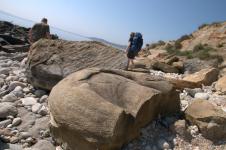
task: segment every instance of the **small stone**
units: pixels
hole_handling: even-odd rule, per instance
[[[32,136],[31,135],[31,134],[27,132],[21,132],[20,135],[21,140],[22,139],[26,139]]]
[[[32,112],[34,113],[38,113],[39,111],[42,107],[43,106],[39,103],[37,103],[33,105],[32,108]]]
[[[15,81],[11,82],[8,89],[9,91],[13,91],[17,86],[19,86],[23,88],[26,87],[26,84],[23,83],[18,81]]]
[[[0,78],[5,79],[7,78],[7,75],[1,74],[0,73]]]
[[[34,94],[35,94],[35,96],[39,98],[46,94],[46,91],[42,90],[36,90]]]
[[[21,118],[15,118],[14,120],[13,118],[12,126],[16,126],[20,125],[22,121]]]
[[[23,89],[24,94],[25,92],[27,95],[30,91],[30,89],[26,87]]]
[[[174,138],[173,141],[174,146],[178,146],[178,142],[176,138]]]
[[[8,68],[3,68],[1,69],[0,70],[0,74],[9,75],[9,72],[12,70]]]
[[[38,113],[43,116],[47,115],[48,113],[48,111],[46,107],[44,106],[42,106],[42,107],[39,111]]]
[[[10,116],[12,115],[8,116],[7,115],[7,119],[9,119],[13,120],[14,118],[14,116]]]
[[[13,144],[18,143],[19,142],[19,138],[17,137],[14,137],[10,138],[10,143]]]
[[[2,100],[2,102],[16,102],[14,101],[18,100],[16,96],[12,93],[9,94],[4,96]]]
[[[46,102],[48,98],[48,95],[43,95],[39,100],[40,103]]]
[[[13,104],[14,103],[6,102],[2,102],[4,103],[0,103],[0,118],[6,118],[8,116],[13,115],[11,116],[16,116],[18,112],[17,109]]]
[[[6,127],[8,128],[12,128],[13,126],[14,125],[10,124]]]
[[[37,100],[35,98],[31,97],[25,97],[27,98],[22,98],[21,100],[23,105],[26,106],[31,106],[37,103]]]
[[[196,99],[200,99],[207,100],[209,99],[209,94],[207,93],[196,93],[195,96]]]
[[[158,147],[161,149],[169,149],[170,147],[168,143],[168,142],[163,139],[160,139],[158,142]]]
[[[0,124],[0,128],[5,128],[12,123],[12,120],[8,119],[7,120],[1,121]]]
[[[5,82],[16,81],[19,79],[17,76],[8,76],[5,80],[7,81]]]
[[[0,78],[0,86],[1,88],[4,84],[4,79]]]

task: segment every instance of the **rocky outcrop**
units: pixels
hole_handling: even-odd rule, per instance
[[[219,71],[215,68],[207,68],[193,74],[187,75],[187,76],[183,78],[183,80],[195,83],[196,84],[199,86],[204,85],[210,85],[215,81],[219,78],[218,77]]]
[[[12,23],[4,21],[0,21],[0,51],[3,51],[9,53],[23,52],[27,52],[29,49],[28,33],[29,29],[27,28],[22,27],[15,25],[12,24]]]
[[[178,94],[170,83],[157,77],[142,73],[136,73],[119,70],[97,69],[92,68],[79,71],[70,75],[58,83],[51,91],[49,99],[49,105],[51,117],[51,132],[58,141],[68,144],[69,148],[76,149],[96,150],[97,149],[103,150],[120,149],[121,146],[139,135],[139,129],[151,121],[159,115],[168,115],[179,111],[180,107],[179,96]]]
[[[115,68],[117,69],[124,68],[126,64],[126,59],[125,54],[121,51],[105,45],[101,43],[97,42],[90,41],[72,42],[61,40],[41,40],[36,43],[32,45],[28,58],[27,75],[30,82],[36,87],[37,87],[49,90],[55,85],[62,79],[68,75],[74,72],[82,69],[91,67],[110,68]]]
[[[223,76],[225,77],[220,78],[217,82],[215,86],[216,90],[222,93],[222,94],[226,94],[226,76]]]
[[[195,100],[192,104],[188,106],[187,110],[185,111],[186,119],[188,120],[193,124],[197,125],[205,137],[214,141],[221,140],[226,138],[226,113],[222,110],[218,108],[206,100],[197,99],[199,100]]]

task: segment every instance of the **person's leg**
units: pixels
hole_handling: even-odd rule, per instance
[[[131,69],[135,68],[134,67],[134,59],[130,59],[131,63]]]
[[[127,71],[129,69],[130,59],[128,58],[126,69]]]

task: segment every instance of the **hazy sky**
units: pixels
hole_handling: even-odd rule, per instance
[[[184,34],[188,34],[197,29],[198,26],[204,23],[210,23],[216,21],[226,21],[226,0],[0,0],[0,9],[11,14],[38,22],[43,17],[47,17],[51,25],[65,30],[81,34],[87,36],[93,36],[103,38],[110,41],[123,44],[127,43],[129,33],[132,31],[138,31],[143,33],[145,41],[148,42],[160,40],[166,40],[175,39]]]

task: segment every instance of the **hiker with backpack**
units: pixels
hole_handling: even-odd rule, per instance
[[[136,58],[134,57],[137,56],[143,45],[143,38],[141,33],[137,32],[138,33],[131,32],[129,40],[129,43],[127,48],[126,51],[128,59],[126,70],[130,69],[129,68],[130,62],[132,65],[132,69],[134,66],[134,62],[132,61]]]

